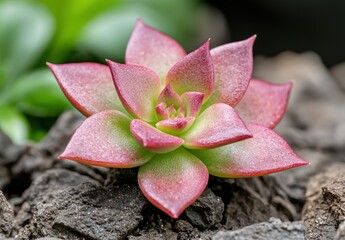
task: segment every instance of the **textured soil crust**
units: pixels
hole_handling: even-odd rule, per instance
[[[246,179],[224,179],[211,177],[208,187],[200,198],[184,212],[178,220],[172,219],[151,205],[141,194],[136,181],[137,169],[116,169],[96,168],[57,158],[66,145],[72,133],[84,118],[78,114],[69,112],[62,115],[44,140],[38,144],[15,145],[0,131],[0,239],[88,239],[92,240],[115,239],[236,239],[345,239],[345,83],[345,64],[339,65],[329,70],[325,68],[318,57],[312,53],[299,54],[285,53],[273,58],[256,57],[255,77],[278,83],[294,79],[294,86],[286,117],[276,130],[285,138],[300,156],[312,164],[308,166],[268,176]]]

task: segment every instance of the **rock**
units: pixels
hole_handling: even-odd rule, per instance
[[[300,136],[303,142],[310,148],[330,150],[339,149],[343,148],[345,145],[344,129],[345,131],[345,111],[341,111],[344,107],[343,102],[345,102],[345,97],[341,100],[333,99],[335,100],[327,100],[309,98],[311,99],[301,101],[300,106],[295,108],[291,108],[290,115],[293,119],[294,122],[299,123],[296,127],[302,129],[302,133]]]
[[[215,231],[205,230],[202,231],[197,228],[192,226],[188,221],[179,219],[180,220],[174,220],[158,211],[154,214],[151,214],[140,223],[141,227],[133,231],[128,237],[128,239],[133,240],[149,240],[154,239],[158,240],[163,239],[175,239],[182,240],[201,239],[205,240],[210,239],[214,232]]]
[[[66,170],[56,169],[47,172],[35,180],[31,187],[24,193],[26,201],[17,217],[16,237],[22,239],[29,239],[43,237],[52,236],[64,239],[78,239],[82,238],[93,239],[121,239],[128,235],[139,223],[142,219],[141,212],[146,204],[146,202],[137,186],[131,186],[127,185],[104,188],[95,180],[83,175]]]
[[[302,53],[302,54],[291,52],[284,52],[274,57],[268,58],[270,57],[257,56],[255,59],[253,75],[254,77],[275,83],[286,83],[290,81],[294,81],[294,86],[292,91],[292,95],[289,103],[292,108],[294,108],[301,103],[301,100],[310,98],[323,99],[343,98],[343,95],[333,77],[317,54],[310,52]],[[300,94],[304,92],[304,96]]]
[[[126,238],[133,240],[140,239],[176,239],[180,240],[203,239],[211,239],[212,234],[216,231],[208,229],[204,230],[200,230],[185,219],[186,217],[183,213],[179,219],[175,220],[152,205],[148,203],[148,207],[142,212],[143,218],[138,228],[131,232],[131,234]],[[221,224],[217,225],[211,228],[217,228]],[[215,195],[211,191],[207,194]],[[213,197],[210,198],[213,199]]]
[[[214,235],[214,231],[206,230],[201,231],[197,228],[193,227],[194,226],[187,221],[183,220],[177,220],[175,223],[173,230],[178,233],[178,239],[181,240],[200,239],[211,239],[211,236]]]
[[[8,165],[12,164],[17,161],[21,154],[25,151],[26,147],[24,146],[22,146],[14,145],[8,136],[7,136],[0,130],[0,147],[1,145],[0,152],[0,166],[3,165]]]
[[[211,227],[222,221],[224,209],[224,204],[221,198],[215,195],[210,189],[206,189],[202,195],[190,206],[185,210],[184,214],[185,216],[193,226],[197,227],[200,229],[206,229]]]
[[[62,114],[41,143],[38,144],[37,148],[43,152],[47,155],[53,155],[57,156],[56,153],[61,153],[64,149],[71,136],[75,130],[83,121],[86,118],[79,113],[70,111],[69,111]]]
[[[262,240],[273,239],[296,240],[305,240],[304,233],[304,227],[302,222],[283,222],[280,220],[275,218],[271,218],[269,222],[258,223],[238,230],[232,231],[220,231],[211,239],[216,240]]]
[[[14,238],[7,238],[1,234],[0,235],[0,240],[17,240]]]
[[[301,207],[304,205],[305,199],[306,186],[309,179],[320,171],[320,170],[329,165],[330,159],[335,159],[329,156],[331,155],[322,152],[309,149],[302,149],[295,151],[299,156],[310,163],[310,165],[303,167],[291,169],[287,171],[280,172],[272,175],[271,176],[277,180],[276,182],[284,191],[293,202]]]
[[[192,232],[194,228],[188,221],[182,220],[177,220],[175,224],[174,229],[179,232]]]
[[[153,206],[148,203],[148,207],[143,211],[143,221],[141,221],[140,226],[133,231],[131,233],[127,238],[133,240],[140,239],[145,239],[149,240],[154,239],[177,239],[177,233],[173,231],[172,222],[174,220],[167,215],[163,213]]]
[[[345,63],[341,63],[331,68],[330,71],[332,75],[336,80],[339,85],[344,92],[345,92]]]
[[[2,234],[3,235],[8,237],[10,234],[13,226],[14,216],[13,217],[14,213],[13,210],[11,206],[7,201],[5,197],[2,192],[1,190],[0,192],[0,238]]]
[[[289,200],[288,196],[283,189],[280,189],[273,177],[268,176],[264,177],[243,179],[235,179],[235,182],[225,187],[227,189],[221,189],[222,192],[227,192],[230,194],[226,209],[224,216],[224,229],[234,230],[256,223],[268,221],[271,216],[285,220],[294,219],[296,210]]]
[[[21,229],[23,233],[29,231],[23,227],[31,220],[32,216],[32,207],[36,205],[39,201],[40,203],[44,197],[53,193],[60,190],[63,190],[69,187],[76,186],[82,183],[88,182],[100,185],[97,181],[88,177],[72,171],[61,169],[53,169],[47,171],[40,175],[36,178],[28,189],[23,193],[23,197],[25,201],[21,206],[21,208],[16,217],[13,231],[16,235]],[[23,235],[31,234],[29,232]]]
[[[77,127],[84,118],[78,114],[71,112],[66,112],[57,120],[56,124],[52,127],[47,136],[42,142],[36,145],[29,146],[18,162],[14,165],[11,168],[10,174],[13,176],[12,181],[13,187],[17,192],[11,193],[19,195],[29,186],[31,179],[35,179],[36,175],[40,175],[44,171],[54,168],[62,168],[72,170],[97,180],[102,183],[103,183],[108,170],[105,168],[89,166],[78,163],[73,161],[57,159],[64,149],[69,139]],[[28,182],[28,185],[24,184]]]
[[[103,189],[90,185],[83,184],[79,189],[74,189],[68,192],[62,193],[55,195],[59,200],[62,196],[62,201],[58,202],[58,207],[59,211],[53,224],[52,229],[56,236],[63,238],[74,239],[79,239],[80,235],[92,239],[122,239],[129,234],[132,230],[136,228],[142,219],[141,212],[146,202],[137,187],[129,186],[115,187],[108,189]],[[45,215],[37,215],[37,221],[41,217],[45,218]]]
[[[10,178],[8,170],[6,167],[0,165],[0,190],[4,189],[5,186],[10,182]]]
[[[278,133],[283,132],[284,137],[292,139],[297,139],[299,147],[305,147],[329,150],[340,149],[345,146],[345,137],[343,133],[345,130],[345,112],[339,109],[344,109],[345,95],[341,90],[337,82],[322,63],[319,57],[313,53],[298,54],[289,52],[279,54],[277,57],[271,58],[257,57],[253,75],[259,78],[278,83],[287,82],[294,79],[294,85],[292,90],[287,113],[283,120],[279,125],[277,129]]]
[[[46,167],[41,161],[37,162],[37,163],[42,170],[50,169],[52,165],[56,168],[62,168],[71,170],[90,177],[99,181],[103,183],[107,173],[109,172],[107,168],[91,166],[78,163],[74,161],[57,159],[57,158],[64,150],[72,135],[80,124],[86,119],[80,113],[74,112],[70,112],[68,111],[61,115],[55,124],[51,129],[43,141],[36,146],[42,158],[38,158],[49,163]],[[47,161],[48,158],[51,161]]]
[[[87,176],[82,175],[79,173],[68,170],[62,169],[53,169],[45,172],[35,179],[31,185],[23,194],[23,198],[27,200],[29,203],[34,204],[38,201],[41,201],[42,197],[51,193],[68,188],[69,187],[77,186],[82,183],[90,182],[96,185],[100,185],[99,182]]]
[[[67,169],[73,171],[77,172],[81,174],[89,177],[96,180],[101,183],[104,183],[107,174],[109,170],[107,168],[103,167],[92,166],[79,163],[71,160],[61,159],[56,159],[54,162],[54,167],[57,168]]]
[[[80,115],[73,112],[66,112],[60,117],[51,129],[46,137],[42,142],[37,145],[32,146],[28,149],[26,154],[22,156],[20,160],[12,169],[14,175],[28,174],[32,174],[37,171],[42,171],[52,168],[57,158],[62,152],[67,144],[69,139],[77,127],[82,121],[83,119]],[[57,161],[61,163],[61,160]]]
[[[341,240],[345,239],[345,221],[343,221],[339,226],[334,239],[337,240]]]
[[[332,239],[336,236],[338,227],[345,219],[345,211],[344,207],[345,203],[345,163],[334,163],[324,171],[316,175],[309,180],[307,187],[306,198],[306,202],[302,213],[304,218],[302,218],[306,228],[306,235],[309,240],[323,239]],[[340,235],[343,228],[340,228],[338,235]]]
[[[106,187],[125,183],[130,184],[137,184],[137,178],[138,168],[127,168],[129,169],[123,168],[125,169],[111,169],[109,170],[105,181],[104,184]]]
[[[38,238],[34,240],[63,240],[61,238],[49,237],[44,237],[42,238]]]
[[[9,166],[14,164],[26,150],[26,146],[21,146],[13,144],[9,137],[8,137],[0,130],[0,190],[4,190],[11,181],[11,175],[9,170]]]
[[[132,235],[128,237],[128,240],[159,240],[164,239],[175,240],[179,239],[178,236],[178,234],[168,229],[161,233],[156,230],[152,229],[151,228],[148,232],[142,233],[138,236],[134,236]]]

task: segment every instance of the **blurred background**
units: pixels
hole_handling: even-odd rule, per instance
[[[237,40],[242,39],[254,33],[258,35],[254,50],[254,55],[262,54],[268,56],[273,56],[283,51],[290,50],[296,52],[312,51],[317,53],[328,67],[334,66],[336,64],[345,60],[345,1],[339,0],[271,0],[217,1],[212,1],[207,1],[222,11],[226,18],[231,34],[231,40]]]
[[[0,128],[15,142],[38,141],[43,138],[58,116],[64,111],[71,108],[45,64],[47,62],[58,63],[90,61],[104,63],[106,58],[123,63],[127,41],[138,17],[142,18],[146,23],[172,36],[189,52],[198,47],[210,37],[211,45],[215,46],[232,41],[244,40],[254,34],[258,35],[254,50],[254,55],[274,56],[286,50],[297,52],[314,51],[329,68],[345,60],[345,13],[345,0],[286,0],[282,1],[266,0],[257,1],[251,0],[236,1],[168,0],[10,0],[0,0]]]

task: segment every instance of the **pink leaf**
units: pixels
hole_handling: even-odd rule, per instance
[[[254,36],[246,40],[223,45],[215,48],[211,50],[211,55],[214,63],[215,83],[214,91],[212,96],[207,104],[209,106],[215,103],[220,102],[228,104],[231,106],[235,106],[238,101],[242,98],[248,86],[251,77],[253,65],[253,56],[252,49],[256,36]]]
[[[295,154],[288,144],[277,134],[271,129],[262,126],[251,124],[247,125],[253,136],[253,138],[227,145],[223,147],[207,150],[198,150],[193,151],[205,164],[208,168],[210,174],[221,177],[231,178],[252,177],[259,176],[280,171],[309,164]]]
[[[139,66],[125,64],[121,64],[106,60],[111,70],[116,89],[121,101],[128,111],[136,117],[152,123],[155,119],[155,104],[161,90],[161,83],[159,77],[154,72],[147,68]]]
[[[194,117],[183,117],[181,118],[176,118],[163,120],[159,121],[156,125],[157,128],[163,131],[171,134],[176,135],[180,134],[186,131],[190,128],[193,123],[195,119]]]
[[[117,95],[109,68],[105,65],[94,63],[82,63],[60,64],[55,64],[47,63],[47,64],[55,76],[61,88],[66,96],[77,109],[86,116],[89,116],[98,112],[109,109],[115,109],[124,112],[125,111]]]
[[[140,188],[147,199],[154,205],[173,218],[178,218],[180,214],[200,196],[206,187],[208,182],[208,171],[204,164],[196,157],[182,148],[180,148],[168,154],[160,154],[156,156],[146,164],[140,167],[138,175],[138,180]]]
[[[147,123],[138,119],[134,119],[130,125],[130,129],[132,133],[139,143],[144,147],[149,150],[153,152],[162,153],[166,153],[174,150],[183,144],[184,141],[180,138],[164,133],[153,127]]]
[[[169,106],[170,105],[174,105],[175,108],[177,108],[181,106],[182,102],[182,100],[180,96],[173,90],[169,83],[162,91],[159,96],[158,99],[158,103],[164,102],[165,104]]]
[[[143,164],[152,158],[154,154],[148,151],[140,145],[132,135],[129,128],[130,120],[126,115],[114,110],[108,110],[97,113],[86,119],[80,127],[76,130],[64,152],[60,157],[61,158],[69,159],[90,165],[119,168],[129,168],[138,166]]]
[[[226,104],[219,103],[211,106],[198,116],[190,130],[181,136],[185,141],[184,146],[187,148],[196,149],[213,148],[238,141],[248,138],[252,136],[242,121],[233,108]]]
[[[203,93],[195,92],[184,92],[181,97],[185,107],[187,117],[193,117],[197,116],[201,108],[203,101],[204,95]]]
[[[151,69],[157,73],[164,82],[166,74],[173,65],[186,55],[184,50],[175,40],[164,34],[146,25],[139,19],[133,31],[127,46],[126,55],[126,63],[131,64],[144,66]]]
[[[209,40],[198,49],[191,53],[186,56],[171,68],[167,75],[166,81],[171,84],[175,91],[181,95],[182,93],[190,91],[205,93],[204,100],[206,100],[210,96],[213,90],[214,84],[214,78],[213,65],[209,50]]]
[[[246,92],[243,98],[236,107],[236,109],[240,116],[247,122],[257,124],[271,128],[275,127],[279,123],[283,116],[285,112],[287,105],[292,83],[284,84],[274,84],[258,80],[252,79]]]
[[[155,108],[157,119],[160,120],[169,118],[169,114],[167,110],[166,111],[167,105],[163,102],[162,102],[158,104]]]

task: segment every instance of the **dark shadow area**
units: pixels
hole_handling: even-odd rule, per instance
[[[295,0],[291,1],[279,1],[269,0],[257,1],[253,0],[235,1],[214,1],[208,0],[208,3],[218,7],[225,15],[229,25],[231,34],[231,41],[237,41],[248,37],[254,34],[258,35],[254,50],[255,55],[262,54],[268,56],[272,56],[287,50],[298,52],[313,51],[320,55],[325,64],[329,67],[341,62],[345,61],[345,16],[344,12],[345,6],[345,2],[340,0],[333,0],[299,1]]]

